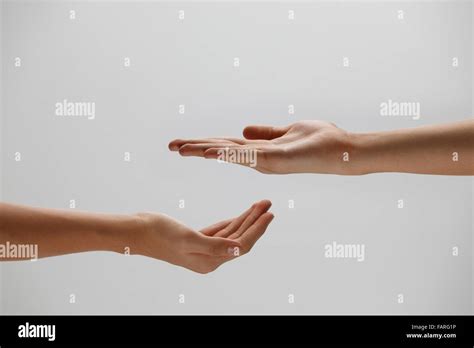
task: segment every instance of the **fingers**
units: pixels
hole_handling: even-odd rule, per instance
[[[242,149],[253,149],[252,146],[241,145],[234,143],[229,142],[215,143],[211,143],[207,143],[193,144],[185,144],[180,147],[178,151],[179,151],[180,155],[185,156],[197,156],[204,157],[204,153],[209,149],[217,149],[224,153],[225,151],[229,151],[229,149],[237,150],[242,151]]]
[[[243,132],[244,137],[247,139],[260,139],[271,140],[282,136],[290,130],[290,126],[278,127],[270,126],[256,125],[252,125],[246,127]]]
[[[192,144],[211,143],[220,143],[210,138],[207,139],[174,139],[174,140],[170,142],[168,146],[171,151],[178,151],[180,147],[186,144]]]
[[[208,159],[216,159],[225,162],[240,164],[250,166],[256,166],[258,159],[259,149],[254,146],[250,145],[228,146],[215,146],[215,145],[204,150],[202,156]],[[262,148],[261,151],[265,151]]]
[[[260,217],[262,215],[267,212],[270,208],[272,204],[269,200],[264,200],[255,206],[255,207],[252,211],[245,219],[235,232],[231,233],[227,238],[233,239],[237,239],[247,231]]]
[[[268,212],[272,202],[264,200],[255,204],[237,218],[223,221],[202,230],[202,234],[193,234],[189,241],[188,247],[190,253],[188,257],[189,265],[184,266],[199,273],[205,274],[213,271],[224,263],[249,252],[258,240],[265,232],[274,217],[272,213]],[[218,237],[217,234],[228,237]]]
[[[171,151],[178,151],[182,146],[187,145],[195,145],[211,143],[214,144],[240,145],[247,143],[247,140],[243,139],[223,137],[224,138],[214,138],[192,139],[176,139],[170,142],[168,146]]]
[[[275,216],[271,212],[266,212],[258,218],[256,222],[246,231],[237,239],[242,245],[241,250],[242,255],[249,252],[257,241],[265,232],[267,228]]]
[[[285,151],[280,148],[267,146],[263,147],[255,148],[243,146],[238,147],[210,148],[205,151],[203,155],[204,158],[216,160],[220,162],[236,164],[251,168],[263,173],[277,173],[275,169],[278,164],[277,160],[279,155]]]
[[[203,157],[206,150],[210,148],[218,147],[222,147],[235,146],[235,144],[229,145],[229,143],[217,144],[219,143],[204,143],[200,144],[185,144],[180,147],[178,151],[180,155],[185,156],[199,156]]]
[[[214,234],[214,236],[219,237],[227,238],[239,229],[246,220],[252,213],[255,210],[264,211],[268,210],[271,205],[271,202],[267,200],[263,200],[254,204],[248,209],[238,217],[233,220],[229,225],[222,230]]]
[[[221,159],[219,158],[225,159],[226,155],[226,152],[229,153],[232,151],[241,149],[241,147],[233,146],[235,147],[224,147],[214,146],[208,148],[204,151],[203,156],[204,157],[208,159]]]
[[[211,256],[232,256],[242,247],[239,241],[223,238],[212,236],[206,236],[202,234],[194,234],[190,242],[189,248],[191,253],[203,254]]]
[[[215,149],[216,152],[220,152],[224,155],[230,151],[238,152],[240,156],[241,155],[246,155],[246,151],[256,151],[266,145],[261,141],[253,141],[246,144],[239,144],[232,142],[223,141],[219,143],[217,142],[206,142],[193,144],[189,143],[182,144],[178,149],[172,151],[178,151],[180,155],[185,156],[195,156],[204,157],[205,152],[210,149]],[[173,145],[173,149],[176,145]]]
[[[210,226],[203,229],[200,232],[205,235],[210,236],[214,235],[217,232],[227,227],[234,219],[232,218],[233,219],[229,219],[222,221]]]
[[[236,231],[246,218],[252,211],[257,203],[254,203],[250,208],[245,211],[239,216],[236,218],[234,218],[232,222],[227,226],[223,229],[214,234],[215,237],[221,237],[225,238],[229,235]]]

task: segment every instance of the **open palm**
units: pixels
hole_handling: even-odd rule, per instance
[[[331,123],[322,121],[301,121],[288,126],[281,127],[267,126],[247,126],[243,132],[244,138],[229,138],[175,139],[169,145],[170,150],[177,151],[183,156],[196,156],[213,159],[219,159],[251,167],[263,173],[272,174],[303,173],[337,173],[343,170],[343,153],[350,150],[350,145],[348,133]],[[249,158],[255,158],[255,161],[249,161]]]
[[[195,231],[176,220],[163,214],[145,213],[140,214],[145,228],[140,240],[137,253],[146,256],[151,257],[184,267],[199,273],[208,273],[214,270],[224,263],[249,252],[259,238],[263,235],[273,218],[273,214],[267,211],[271,205],[270,201],[264,200],[254,204],[240,216],[222,221],[199,231]]]

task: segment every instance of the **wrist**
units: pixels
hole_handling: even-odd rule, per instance
[[[104,247],[103,249],[123,254],[129,253],[130,254],[138,254],[141,246],[140,241],[143,235],[144,225],[142,221],[138,215],[115,215],[109,217],[105,222],[101,228],[99,228],[101,237],[103,241]]]
[[[138,213],[134,215],[138,227],[137,232],[131,237],[134,248],[132,253],[155,258],[161,259],[161,256],[166,248],[165,243],[166,238],[163,237],[163,233],[167,228],[166,222],[167,218],[166,215],[157,213],[150,213],[147,212],[143,213]]]
[[[381,131],[383,132],[363,133],[353,134],[354,151],[352,175],[360,175],[374,173],[401,171],[399,167],[402,160],[404,146],[402,144],[407,141],[401,139],[397,131]]]
[[[350,156],[346,170],[346,175],[363,175],[376,172],[374,163],[376,148],[377,139],[379,135],[375,133],[348,133],[348,135],[350,146]]]

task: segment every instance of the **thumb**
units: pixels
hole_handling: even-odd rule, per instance
[[[211,237],[200,234],[198,234],[194,240],[191,248],[192,252],[214,256],[239,256],[241,247],[240,243],[234,240],[218,237]]]
[[[290,127],[289,126],[279,127],[270,126],[256,125],[252,125],[246,127],[243,132],[244,137],[247,139],[260,139],[271,140],[282,136],[287,133]]]

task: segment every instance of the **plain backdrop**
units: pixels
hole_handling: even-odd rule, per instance
[[[1,184],[2,200],[36,206],[68,209],[70,200],[75,200],[79,210],[122,213],[157,211],[166,213],[197,229],[240,213],[255,200],[272,199],[275,220],[251,253],[204,276],[153,259],[100,252],[1,264],[0,313],[11,314],[472,314],[472,251],[473,178],[399,174],[378,174],[356,177],[328,175],[269,176],[241,167],[195,158],[181,158],[167,149],[168,142],[177,137],[240,136],[244,125],[256,123],[283,125],[302,119],[324,119],[352,131],[376,131],[455,121],[472,117],[473,4],[469,1],[409,2],[326,2],[254,1],[115,2],[3,1],[1,11]],[[55,104],[63,100],[96,102],[96,119],[55,117]],[[324,258],[324,245],[333,242],[366,244],[366,261]],[[422,118],[380,117],[380,103],[390,100],[420,102]],[[131,152],[131,162],[124,162],[124,152]],[[459,256],[452,256],[452,247],[459,247]],[[459,67],[452,67],[453,56],[459,59]],[[349,58],[350,67],[343,67],[343,57]],[[21,57],[21,68],[14,65],[16,57]],[[124,67],[124,58],[130,58],[131,67]],[[288,114],[288,105],[294,105],[295,114]],[[15,152],[21,152],[22,161],[15,161]],[[399,293],[404,295],[404,304],[397,303]],[[178,113],[179,105],[185,105],[185,114]],[[294,10],[295,20],[288,19],[289,11]],[[74,10],[77,18],[70,20],[70,11]],[[234,67],[234,58],[239,58],[240,66]],[[296,303],[287,303],[291,293]],[[401,198],[405,208],[396,207]],[[177,18],[184,9],[184,21]],[[182,293],[186,303],[177,301]],[[405,19],[397,18],[401,9]]]

